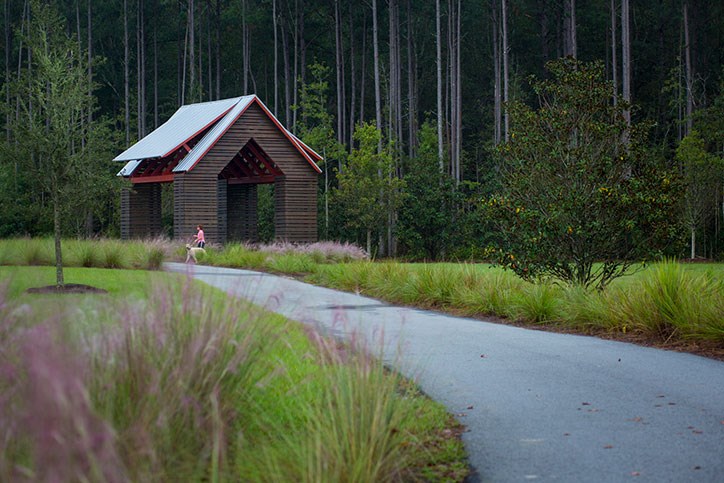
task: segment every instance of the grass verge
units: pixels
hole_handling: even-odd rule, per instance
[[[681,264],[674,261],[664,261],[652,264],[630,275],[617,279],[603,292],[595,292],[549,282],[534,285],[521,280],[508,271],[482,264],[409,264],[385,261],[352,260],[338,264],[332,257],[317,262],[303,250],[295,254],[291,249],[281,253],[256,251],[249,247],[237,247],[213,253],[206,262],[211,264],[254,269],[304,276],[307,281],[333,288],[361,293],[391,302],[442,310],[470,316],[494,316],[525,325],[630,339],[659,346],[707,351],[711,355],[724,357],[724,264]]]
[[[387,370],[362,347],[343,346],[289,321],[240,302],[228,300],[223,293],[193,284],[182,278],[136,271],[81,269],[69,272],[77,282],[110,289],[109,295],[38,296],[21,295],[23,288],[52,275],[52,268],[21,268],[3,272],[0,294],[0,480],[109,481],[462,481],[467,473],[458,427],[441,406],[421,396],[414,386]]]

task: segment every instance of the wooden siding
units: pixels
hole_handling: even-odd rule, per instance
[[[192,235],[197,224],[203,224],[208,242],[223,243],[227,237],[228,213],[236,213],[239,207],[229,207],[227,193],[220,193],[227,190],[227,183],[219,184],[218,175],[246,143],[253,138],[285,175],[277,180],[275,192],[275,232],[278,239],[296,242],[312,242],[317,240],[317,173],[257,104],[253,104],[229,129],[197,165],[190,172],[177,174],[174,183],[175,206],[174,211],[174,237],[181,238]]]
[[[143,238],[159,236],[162,232],[161,207],[161,184],[156,184],[133,185],[133,188],[124,188],[121,192],[121,238],[125,240],[136,238]]]

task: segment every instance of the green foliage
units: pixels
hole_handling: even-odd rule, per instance
[[[404,178],[405,184],[405,202],[400,207],[397,231],[401,250],[411,258],[436,259],[450,249],[453,242],[459,239],[461,221],[458,217],[458,207],[461,203],[460,196],[451,177],[439,171],[439,167],[436,126],[427,121],[421,128],[419,134],[420,138],[417,156],[411,159],[408,171]]]
[[[685,193],[683,199],[683,214],[685,222],[692,232],[692,242],[694,238],[693,233],[717,214],[717,206],[724,177],[724,160],[707,152],[704,141],[697,131],[693,131],[682,140],[676,151],[676,159],[680,164],[684,174]],[[695,254],[695,246],[692,246],[692,258]]]
[[[382,233],[386,225],[389,213],[394,212],[402,202],[401,191],[404,187],[404,181],[395,176],[393,162],[389,153],[385,151],[379,152],[378,147],[381,135],[374,125],[367,123],[356,128],[354,136],[359,145],[350,155],[347,170],[338,174],[339,188],[334,194],[334,200],[342,205],[348,217],[347,224],[350,228],[366,232],[367,240],[367,251],[371,253],[371,239],[373,232]]]
[[[664,248],[670,243],[675,220],[670,217],[676,201],[677,189],[674,176],[656,163],[643,146],[643,128],[627,126],[623,113],[628,106],[621,103],[615,106],[610,103],[611,84],[604,80],[602,62],[584,63],[568,58],[546,64],[552,75],[552,79],[532,81],[539,100],[539,108],[534,110],[521,103],[513,103],[510,108],[512,126],[510,142],[502,145],[499,151],[502,163],[502,193],[490,197],[484,205],[486,215],[498,225],[500,236],[496,249],[497,261],[528,281],[550,276],[586,287],[604,288],[612,279],[625,273],[632,261]]]

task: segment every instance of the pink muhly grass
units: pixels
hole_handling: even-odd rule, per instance
[[[344,242],[323,241],[309,244],[297,244],[285,242],[277,242],[270,244],[264,244],[256,246],[257,250],[265,253],[278,255],[289,254],[312,255],[317,261],[324,262],[338,262],[369,259],[369,255],[361,248],[353,244]]]
[[[93,410],[85,381],[87,372],[85,361],[62,339],[57,327],[57,319],[17,332],[13,346],[2,347],[4,368],[0,375],[0,388],[9,389],[9,397],[3,399],[0,414],[0,434],[3,443],[0,447],[0,478],[23,479],[46,481],[125,481],[125,470],[115,446],[115,435],[111,427]]]

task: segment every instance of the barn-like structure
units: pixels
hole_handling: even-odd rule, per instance
[[[126,239],[161,235],[161,184],[173,182],[173,229],[175,239],[188,239],[196,232],[195,226],[203,225],[208,242],[223,244],[230,240],[257,241],[257,184],[274,183],[275,215],[275,238],[296,243],[317,241],[317,178],[321,171],[317,164],[322,158],[285,128],[255,95],[241,97],[182,106],[169,120],[113,160],[128,162],[118,174],[131,182],[131,187],[123,190],[121,200],[121,238]]]

